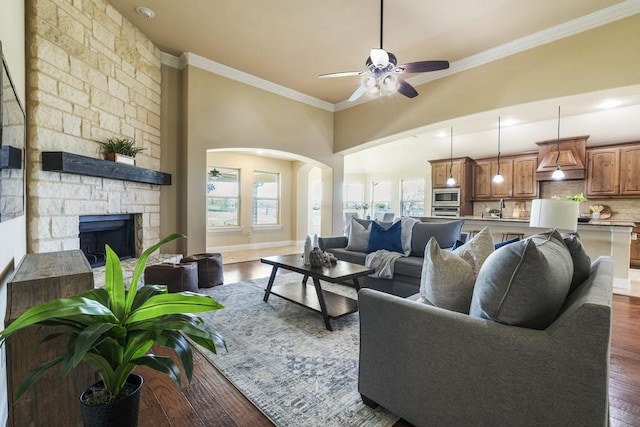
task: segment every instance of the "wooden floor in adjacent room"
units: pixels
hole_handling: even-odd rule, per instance
[[[202,355],[194,351],[194,373],[191,385],[183,394],[178,391],[168,377],[147,369],[138,371],[144,376],[145,382],[141,403],[140,427],[187,426],[229,426],[250,427],[270,426],[274,425],[210,364]],[[610,403],[610,426],[615,427],[640,426],[640,298],[618,295],[614,295],[609,399]],[[225,283],[229,284],[241,281],[268,276],[272,268],[257,261],[244,261],[224,265]],[[406,427],[411,425],[401,420],[393,427]]]

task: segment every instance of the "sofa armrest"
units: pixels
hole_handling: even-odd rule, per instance
[[[608,358],[606,354],[582,354],[582,348],[574,349],[547,332],[505,325],[363,288],[359,293],[360,337],[359,390],[364,397],[381,405],[415,425],[457,425],[461,426],[496,425],[606,425],[607,399]]]
[[[319,242],[319,246],[322,251],[326,251],[327,249],[334,248],[344,248],[347,246],[348,240],[346,236],[333,236],[331,237],[319,237],[318,242]]]

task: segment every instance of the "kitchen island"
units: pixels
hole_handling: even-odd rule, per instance
[[[585,223],[578,223],[577,231],[588,255],[594,260],[599,256],[605,255],[613,257],[614,271],[614,288],[630,290],[629,268],[631,233],[635,223],[628,221],[592,221]],[[486,226],[490,227],[494,242],[502,241],[503,233],[523,233],[525,238],[534,234],[546,231],[546,228],[529,227],[529,218],[500,218],[472,216],[466,216],[459,218],[465,221],[462,230],[467,232],[478,231]],[[455,218],[430,217],[420,218],[425,221],[437,220],[442,221],[447,221]]]

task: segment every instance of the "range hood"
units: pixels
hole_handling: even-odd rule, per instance
[[[560,154],[558,158],[558,139],[539,142],[535,143],[539,146],[538,159],[538,167],[536,173],[536,181],[552,181],[551,176],[556,167],[556,157],[558,160],[558,164],[564,173],[566,179],[586,179],[586,142],[590,135],[559,139],[559,144]]]

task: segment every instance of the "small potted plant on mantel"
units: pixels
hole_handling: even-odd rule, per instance
[[[56,365],[61,365],[61,374],[65,376],[82,361],[88,363],[102,380],[88,388],[80,397],[84,426],[136,426],[142,377],[132,373],[135,367],[143,365],[168,375],[178,388],[182,388],[180,370],[172,358],[148,353],[154,344],[173,349],[179,358],[190,382],[193,370],[192,351],[184,335],[203,347],[216,353],[216,344],[226,346],[222,337],[199,317],[193,314],[219,309],[224,307],[207,295],[189,292],[168,293],[165,285],[146,285],[138,289],[137,284],[146,264],[149,255],[165,243],[185,236],[172,234],[144,252],[138,260],[128,289],[125,288],[122,269],[118,256],[106,245],[105,287],[84,292],[69,298],[58,299],[32,307],[20,316],[0,333],[0,345],[18,331],[32,325],[49,327],[55,326],[59,332],[48,335],[44,341],[66,337],[67,342],[61,355],[29,372],[22,381],[16,395],[16,401],[49,369]]]
[[[127,138],[112,137],[105,140],[106,141],[99,142],[106,160],[108,160],[131,165],[135,165],[135,156],[140,152],[144,150],[144,148],[136,146],[134,140]]]

